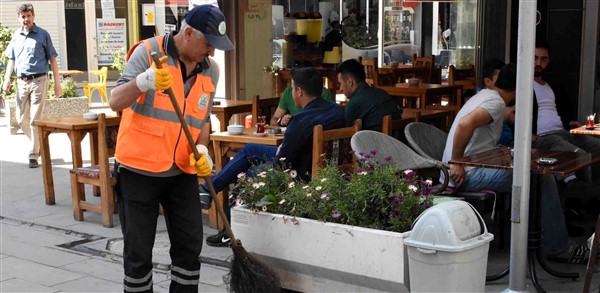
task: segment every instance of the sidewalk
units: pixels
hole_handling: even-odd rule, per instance
[[[118,217],[114,216],[115,226],[111,228],[103,228],[99,214],[85,212],[85,221],[79,222],[73,219],[71,205],[71,196],[68,170],[72,167],[70,142],[66,134],[51,134],[50,138],[56,200],[56,205],[51,206],[45,205],[41,168],[28,169],[28,139],[23,135],[9,135],[8,117],[0,117],[0,272],[0,292],[122,292],[123,262],[121,254],[122,238]],[[226,292],[226,286],[223,281],[223,277],[228,271],[226,259],[232,254],[229,248],[215,248],[204,245],[201,254],[202,265],[199,292]],[[159,292],[167,292],[169,287],[169,244],[164,217],[160,215],[154,251],[154,291]],[[90,157],[88,137],[82,142],[84,164],[89,164]],[[205,236],[217,233],[206,224],[204,228]],[[89,187],[86,194],[91,195]]]
[[[103,228],[99,214],[85,213],[85,221],[79,222],[73,219],[68,171],[71,167],[70,141],[65,134],[50,134],[51,151],[56,195],[56,205],[50,206],[45,205],[41,168],[31,169],[27,167],[28,141],[24,135],[9,135],[8,117],[0,117],[0,292],[122,292],[123,262],[121,255],[122,239],[118,217],[114,216],[115,224],[114,228]],[[232,254],[229,248],[215,248],[204,245],[201,254],[202,265],[199,288],[199,292],[227,292],[222,277],[228,273],[227,258]],[[164,219],[161,215],[158,224],[154,255],[154,291],[167,293],[169,284],[169,246]],[[585,265],[561,265],[549,263],[552,268],[563,271],[580,273],[581,277],[576,281],[552,277],[537,265],[537,273],[541,284],[549,292],[581,292],[585,273]],[[509,247],[499,250],[495,240],[491,245],[488,266],[488,274],[499,273],[509,264]],[[508,277],[486,284],[486,292],[500,292],[508,287]],[[82,144],[84,164],[90,164],[89,143],[87,137]],[[595,274],[591,290],[595,293],[600,285],[600,274]],[[217,232],[206,224],[204,228],[205,237]],[[534,288],[528,278],[528,291],[535,292]],[[93,111],[105,111],[94,107]],[[311,253],[308,246],[305,253]],[[91,194],[89,187],[86,194]]]

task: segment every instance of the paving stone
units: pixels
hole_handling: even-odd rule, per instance
[[[10,274],[16,277],[27,281],[46,286],[51,286],[83,277],[83,275],[70,272],[70,271],[59,269],[49,266],[11,257],[2,259],[2,268],[10,268]]]
[[[0,291],[3,292],[59,292],[60,290],[45,286],[32,282],[27,281],[19,278],[15,278],[0,282]]]
[[[24,225],[15,225],[8,223],[4,220],[0,222],[0,229],[2,229],[2,239],[9,239],[24,243],[34,243],[38,246],[52,246],[78,240],[82,239],[79,237],[68,235],[63,231],[50,229],[51,228],[46,229],[43,227],[31,227]]]
[[[15,278],[14,277],[10,275],[4,273],[0,273],[0,282],[11,279]],[[1,288],[0,291],[2,291]]]
[[[0,253],[0,259],[7,257],[7,255]]]
[[[211,285],[216,287],[225,285],[223,280],[223,276],[227,275],[230,271],[228,269],[216,266],[206,264],[202,264],[201,268],[200,279],[200,283]]]
[[[63,266],[61,269],[63,269],[80,274],[94,276],[94,277],[121,284],[123,279],[123,265],[120,263],[116,263],[99,259],[94,258]],[[155,283],[167,280],[166,274],[162,273],[153,273],[153,280]]]
[[[78,262],[89,259],[89,257],[67,252],[58,248],[42,246],[14,240],[8,237],[2,237],[0,243],[2,247],[2,252],[14,257],[31,261],[37,263],[45,264],[49,266],[58,267],[68,264]]]
[[[122,284],[109,281],[93,277],[89,276],[66,282],[53,286],[52,287],[56,289],[62,290],[64,292],[122,292],[123,288]]]

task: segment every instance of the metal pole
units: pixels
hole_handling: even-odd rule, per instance
[[[534,56],[536,33],[535,28],[537,0],[519,0],[517,68],[516,101],[516,123],[513,182],[512,190],[511,221],[511,240],[510,261],[509,292],[521,292],[526,291],[527,248],[528,238],[529,212],[531,144],[533,84],[534,68]]]
[[[380,0],[378,4],[378,35],[377,33],[378,39],[378,49],[377,53],[378,59],[378,67],[384,66],[383,65],[384,61],[384,57],[383,53],[384,49],[384,22],[385,22],[384,18],[384,14],[383,1]]]

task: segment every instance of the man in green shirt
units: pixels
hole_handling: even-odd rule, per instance
[[[392,115],[392,120],[401,119],[402,110],[395,101],[388,93],[381,89],[369,86],[365,81],[365,73],[362,65],[356,59],[350,59],[343,62],[338,68],[338,81],[341,89],[349,100],[345,108],[345,118],[347,127],[353,125],[356,119],[362,119],[362,129],[368,130],[381,131],[383,119],[385,115]]]
[[[296,106],[292,96],[292,90],[291,86],[287,86],[283,93],[281,97],[277,108],[270,121],[270,125],[275,126],[287,126],[292,116],[301,110],[301,109]],[[327,88],[323,88],[321,94],[321,98],[328,101],[333,101],[331,93]]]

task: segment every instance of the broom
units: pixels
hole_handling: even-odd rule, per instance
[[[209,177],[209,176],[202,177],[207,185],[212,197],[215,201],[218,213],[231,240],[231,247],[233,251],[233,259],[231,265],[230,272],[227,278],[229,282],[230,291],[235,292],[280,292],[281,289],[278,277],[263,263],[248,253],[242,245],[240,240],[236,239],[223,209],[223,205],[221,199],[216,193]],[[200,154],[196,148],[195,143],[172,90],[173,89],[169,88],[163,91],[168,94],[194,155],[197,161],[200,157]],[[157,53],[152,51],[151,56],[157,68],[162,68],[162,66]]]

